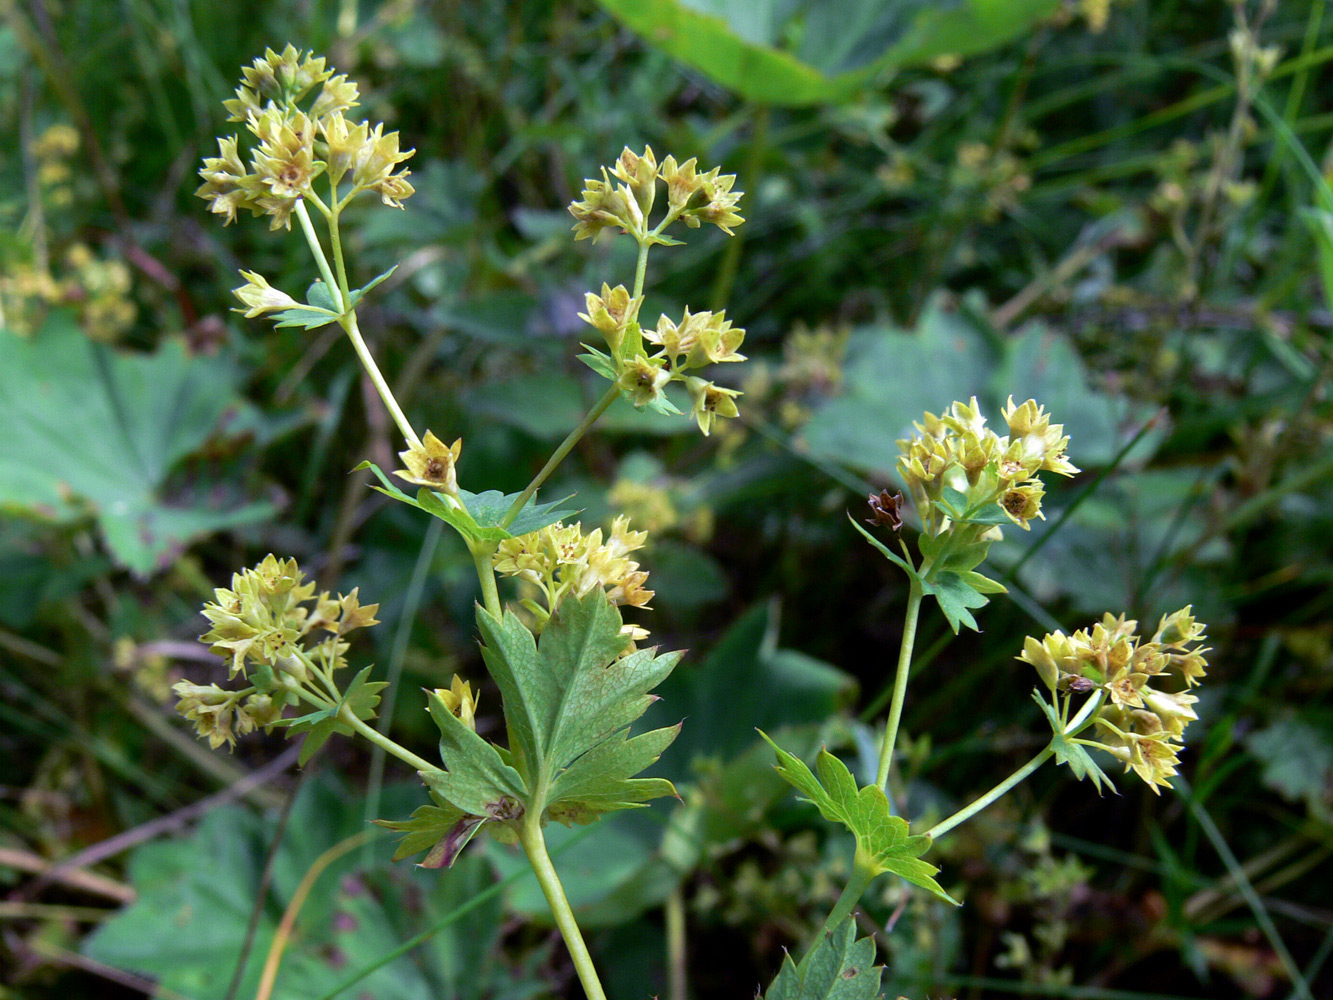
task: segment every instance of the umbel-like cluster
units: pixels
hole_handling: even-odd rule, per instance
[[[685,312],[679,322],[662,314],[654,328],[642,329],[637,318],[643,301],[624,286],[603,285],[600,293],[586,293],[586,312],[579,316],[601,333],[610,354],[592,348],[584,360],[599,373],[617,383],[625,397],[638,407],[679,413],[663,393],[671,381],[683,382],[692,402],[691,416],[708,436],[717,417],[738,417],[736,399],[741,393],[687,373],[713,364],[745,361],[738,351],[746,332],[726,320],[724,311]],[[587,179],[582,200],[570,204],[576,239],[597,239],[608,230],[633,235],[644,253],[650,245],[675,243],[660,234],[677,220],[692,229],[709,222],[730,235],[744,220],[736,210],[742,193],[733,190],[735,175],[721,175],[718,167],[700,174],[693,158],[680,165],[669,155],[659,165],[650,146],[640,155],[626,148],[609,171],[602,167],[602,180]],[[667,190],[666,214],[653,226],[650,220],[660,180]]]
[[[271,217],[271,229],[290,228],[292,214],[299,200],[309,200],[327,214],[329,210],[311,186],[318,177],[327,176],[332,207],[337,210],[363,191],[378,193],[385,205],[397,207],[415,191],[407,179],[411,171],[394,169],[414,153],[400,150],[398,132],[383,133],[383,124],[351,123],[344,114],[358,104],[358,85],[327,67],[325,59],[289,45],[279,54],[270,50],[244,70],[235,99],[224,102],[231,122],[243,123],[254,139],[248,164],[243,161],[237,135],[219,139],[219,156],[206,158],[199,173],[204,182],[195,193],[209,202],[210,210],[232,223],[240,209]],[[313,99],[304,111],[299,105],[314,93]],[[285,301],[273,308],[287,308]]]
[[[544,607],[528,600],[523,604],[539,618],[539,628],[568,596],[582,597],[597,587],[604,587],[610,603],[619,606],[646,607],[654,592],[645,588],[648,573],[628,556],[646,544],[647,532],[630,530],[628,517],[616,517],[606,541],[600,528],[585,534],[579,523],[568,525],[557,523],[526,535],[502,541],[493,558],[494,569],[500,574],[519,578],[537,586],[544,600]],[[624,625],[624,632],[636,641],[648,637],[648,631],[636,625]]]
[[[1004,511],[1010,521],[1027,530],[1032,519],[1040,517],[1044,488],[1036,474],[1043,470],[1070,477],[1080,471],[1070,463],[1065,453],[1069,438],[1063,434],[1063,424],[1052,424],[1044,408],[1031,399],[1016,407],[1011,396],[1003,412],[1009,434],[1000,436],[986,426],[975,396],[966,404],[956,401],[942,417],[926,412],[923,422],[915,423],[918,435],[897,442],[902,453],[897,468],[923,520],[923,532],[933,537],[948,529],[950,519],[935,506],[948,487],[967,495],[970,507],[993,501]]]
[[[345,654],[349,646],[345,636],[356,629],[376,625],[377,604],[361,605],[357,590],[334,599],[326,591],[316,596],[314,582],[307,583],[295,560],[282,560],[270,554],[255,567],[233,574],[231,589],[216,588],[215,601],[205,604],[203,612],[213,626],[200,640],[210,644],[211,651],[229,660],[229,677],[241,676],[250,686],[236,690],[181,681],[172,688],[180,698],[176,709],[193,722],[197,732],[215,748],[259,727],[270,727],[280,721],[284,707],[294,703],[302,686],[327,696],[317,680],[346,665]]]
[[[1067,636],[1058,631],[1046,635],[1040,642],[1029,636],[1019,659],[1032,665],[1056,699],[1077,693],[1098,694],[1104,701],[1093,717],[1099,738],[1075,741],[1109,753],[1144,780],[1156,792],[1175,774],[1186,725],[1198,717],[1191,706],[1199,700],[1188,692],[1206,673],[1205,626],[1193,618],[1191,606],[1162,617],[1152,636],[1145,639],[1137,633],[1139,622],[1106,614],[1100,623]],[[1175,678],[1183,681],[1186,690],[1174,693],[1158,686]]]

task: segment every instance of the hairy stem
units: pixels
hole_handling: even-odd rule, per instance
[[[345,704],[340,710],[338,716],[339,721],[345,723],[362,736],[389,754],[398,758],[418,771],[438,771],[439,767],[418,756],[382,734],[357,717]]]
[[[589,1000],[606,1000],[606,996],[597,974],[582,934],[546,848],[538,811],[530,811],[520,825],[519,836],[520,842],[547,900],[554,918],[569,951],[581,983]]]
[[[915,579],[911,582],[889,716],[883,740],[876,780],[878,786],[886,789],[901,718],[906,689],[910,673],[910,666],[922,596],[920,585]]]
[[[500,523],[500,527],[507,528],[515,519],[540,486],[558,466],[583,436],[618,397],[620,392],[619,387],[613,384],[602,397],[585,416],[578,426],[568,435],[525,489],[507,511]]]
[[[936,838],[964,822],[987,807],[1023,781],[1054,755],[1054,749],[1049,746],[1036,756],[979,798],[966,807],[940,822],[926,832],[926,836]]]

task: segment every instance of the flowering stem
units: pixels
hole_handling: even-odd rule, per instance
[[[499,598],[492,558],[496,546],[479,546],[472,550],[482,593],[484,606],[489,613],[498,619],[502,617],[503,613]]]
[[[635,282],[632,297],[637,299],[642,294],[645,281],[648,255],[651,244],[646,241],[640,241],[635,276]]]
[[[910,666],[921,602],[923,596],[919,582],[913,578],[910,585],[909,594],[889,716],[882,744],[876,779],[876,785],[887,790],[887,783],[900,723],[907,684],[910,673]]]
[[[987,807],[1029,776],[1054,755],[1054,749],[1050,745],[1036,756],[979,798],[966,807],[937,824],[925,833],[927,837],[936,838],[964,822]]]
[[[303,199],[297,199],[294,210],[315,260],[318,269],[328,288],[332,291],[340,288],[334,277],[318,236],[314,228]]]
[[[515,519],[540,486],[558,466],[582,437],[620,394],[619,385],[613,384],[602,397],[585,416],[578,426],[572,430],[519,497],[513,503],[500,522],[500,527],[507,528]]]
[[[362,363],[384,403],[409,446],[415,449],[422,449],[422,443],[403,413],[371,354],[359,330],[354,310],[346,309],[350,298],[347,286],[345,266],[342,253],[336,211],[330,213],[330,229],[338,275],[335,279],[303,200],[297,199],[295,210],[322,277],[337,301],[346,312],[339,322],[347,333]]]
[[[357,717],[345,704],[339,709],[338,720],[346,724],[368,740],[388,753],[403,761],[416,770],[429,772],[441,770],[439,767],[414,754],[382,734]]]
[[[547,900],[556,923],[565,941],[581,983],[589,1000],[606,1000],[605,994],[577,922],[546,848],[540,822],[540,810],[531,810],[525,816],[519,827],[519,840]]]
[[[367,373],[410,448],[421,451],[424,446],[399,406],[391,390],[375,362],[359,330],[355,311],[348,311],[341,321]]]

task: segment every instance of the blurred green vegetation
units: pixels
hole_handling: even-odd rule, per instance
[[[348,472],[366,457],[392,468],[395,434],[337,331],[276,330],[230,313],[240,265],[293,289],[311,280],[306,247],[248,218],[224,230],[192,194],[241,63],[287,42],[322,53],[362,85],[364,114],[401,130],[418,192],[404,212],[348,213],[354,285],[401,263],[363,308],[362,326],[415,424],[465,439],[461,466],[472,488],[518,491],[601,390],[576,360],[583,292],[633,274],[626,241],[573,245],[565,205],[626,144],[735,171],[747,221],[734,241],[705,230],[655,257],[644,315],[718,306],[748,330],[742,420],[701,439],[691,426],[614,408],[557,475],[550,498],[577,491],[586,523],[625,509],[652,531],[653,641],[691,649],[651,721],[687,724],[657,771],[678,782],[684,799],[552,837],[552,847],[614,997],[667,993],[666,911],[682,914],[692,996],[751,995],[819,925],[846,875],[847,847],[779,782],[753,727],[838,751],[865,779],[874,772],[873,725],[885,706],[906,585],[847,525],[870,490],[892,485],[897,440],[920,413],[975,394],[993,415],[1007,396],[1037,396],[1065,425],[1081,476],[1048,495],[1049,521],[992,549],[1012,591],[983,612],[983,633],[944,646],[945,622],[928,616],[904,720],[908,816],[942,816],[1010,771],[1044,741],[1029,669],[1013,661],[1025,634],[1081,627],[1107,610],[1147,619],[1192,602],[1215,647],[1178,793],[1155,798],[1133,783],[1105,798],[1051,770],[939,845],[944,885],[966,902],[958,912],[885,879],[865,903],[881,934],[888,996],[1131,998],[1333,996],[1333,865],[1332,406],[1329,399],[1333,279],[1333,11],[1309,2],[717,0],[288,2],[230,5],[194,0],[0,2],[0,790],[0,997],[140,996],[225,997],[252,917],[254,945],[234,996],[251,996],[277,922],[320,853],[418,800],[360,746],[334,739],[307,780],[289,768],[260,786],[237,783],[284,752],[280,736],[248,738],[231,757],[207,751],[173,715],[169,684],[223,673],[195,641],[210,588],[270,551],[296,557],[322,585],[382,602],[374,661],[403,674],[391,718],[396,739],[432,753],[418,688],[485,678],[472,630],[475,580],[467,551]],[[302,910],[275,997],[577,996],[578,986],[516,855],[481,841],[448,873],[389,866],[379,840],[333,861]],[[482,727],[499,725],[497,693],[482,692]],[[422,948],[394,957],[400,943],[435,928]],[[180,810],[224,791],[203,817]]]

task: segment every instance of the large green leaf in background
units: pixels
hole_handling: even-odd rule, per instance
[[[73,520],[91,511],[116,562],[141,575],[155,570],[174,551],[202,534],[270,516],[270,504],[252,503],[220,510],[210,505],[171,503],[164,490],[168,475],[181,460],[197,451],[219,430],[226,417],[242,410],[228,367],[213,359],[189,356],[181,344],[172,340],[153,354],[125,354],[87,340],[67,313],[54,312],[43,329],[28,339],[0,329],[0,510],[58,521]]]
[[[877,326],[856,329],[849,344],[843,391],[817,409],[800,433],[799,442],[820,458],[836,460],[861,471],[891,478],[900,453],[896,441],[914,433],[912,425],[927,411],[940,414],[954,402],[977,396],[990,427],[1005,434],[1002,406],[1011,394],[1017,403],[1035,397],[1068,434],[1070,459],[1086,470],[1105,466],[1151,415],[1152,409],[1098,389],[1068,338],[1040,324],[1030,324],[1017,334],[1002,338],[987,323],[975,299],[953,307],[938,295],[925,309],[914,331]],[[1137,465],[1150,457],[1162,438],[1154,432],[1139,442],[1126,460]]]
[[[882,71],[928,62],[942,56],[965,56],[987,51],[1015,38],[1057,9],[1059,0],[891,0],[875,3],[864,0],[599,0],[604,8],[651,43],[746,98],[763,104],[798,106],[847,100]]]
[[[236,805],[212,810],[191,836],[137,847],[129,867],[137,899],[93,933],[83,947],[87,955],[112,966],[156,977],[161,986],[197,1000],[221,1000],[226,994],[248,924],[273,824]],[[420,931],[435,925],[494,882],[491,870],[481,857],[465,858],[445,874],[404,865],[383,868],[384,844],[376,846],[376,866],[361,870],[361,851],[346,853],[319,877],[301,912],[275,984],[273,1000],[305,1000],[325,994]],[[368,975],[346,996],[372,996],[382,1000],[422,1000],[530,995],[535,985],[506,966],[497,945],[504,910],[498,896],[474,908],[461,922],[443,928],[417,949]],[[264,908],[238,997],[254,996],[264,958],[283,910],[316,857],[349,835],[365,830],[362,802],[335,781],[322,778],[306,786],[294,804],[288,830],[275,859],[270,904]],[[419,786],[386,789],[385,808],[402,810],[421,797]]]

